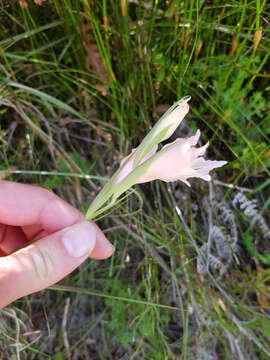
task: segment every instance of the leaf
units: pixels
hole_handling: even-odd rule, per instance
[[[61,109],[63,109],[71,113],[81,119],[84,119],[82,115],[77,111],[70,106],[61,101],[54,97],[43,92],[28,86],[18,83],[11,81],[6,81],[7,85],[24,90],[29,93],[42,99],[47,101],[53,105]]]
[[[245,327],[246,329],[257,330],[257,331],[259,330],[267,336],[270,336],[270,323],[268,319],[263,315],[260,315],[258,312],[253,319],[249,321],[246,321]]]

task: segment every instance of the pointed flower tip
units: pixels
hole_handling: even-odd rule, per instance
[[[174,109],[173,109],[171,114],[172,114],[175,116],[177,116],[177,118],[175,118],[175,124],[178,126],[185,116],[189,111],[189,106],[188,101],[192,98],[189,96],[185,96],[187,97],[182,98],[175,103],[174,105]],[[174,129],[175,131],[175,128]]]
[[[189,96],[186,96],[182,98],[178,101],[179,105],[180,103],[189,102],[191,100],[191,96],[187,95]]]
[[[189,187],[191,187],[191,184],[185,179],[180,180],[187,185]]]
[[[217,161],[217,163],[216,167],[221,167],[227,164],[229,162],[225,161]]]
[[[194,144],[196,145],[198,143],[201,133],[201,132],[198,128],[197,130],[194,137]]]
[[[178,108],[179,110],[179,107],[183,109],[184,108],[186,108],[187,112],[189,111],[189,107],[188,102],[190,101],[191,97],[192,96],[185,96],[174,103],[174,110]]]

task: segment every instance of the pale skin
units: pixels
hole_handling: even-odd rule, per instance
[[[114,248],[106,238],[98,226],[91,222],[83,221],[83,214],[50,191],[40,187],[1,180],[0,185],[0,309],[6,306],[15,300],[24,296],[41,290],[59,281],[75,269],[89,257],[96,259],[106,259],[112,255]]]

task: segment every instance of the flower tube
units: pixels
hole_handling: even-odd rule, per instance
[[[146,155],[137,168],[133,169],[133,165],[136,152],[136,149],[133,149],[132,153],[121,162],[125,163],[116,180],[116,184],[120,185],[122,181],[127,182],[128,178],[135,184],[144,183],[158,179],[167,182],[180,180],[190,186],[187,178],[198,177],[208,181],[212,180],[209,172],[215,168],[221,167],[227,163],[226,161],[217,161],[205,160],[202,156],[204,155],[209,144],[208,143],[201,147],[194,147],[197,145],[200,135],[200,130],[197,130],[196,134],[188,138],[178,138],[173,142],[166,145],[160,150],[158,152],[154,149]]]
[[[137,179],[137,183],[142,183],[151,181],[157,179],[167,182],[180,180],[190,186],[188,180],[186,179],[196,177],[201,178],[207,181],[211,180],[209,172],[215,168],[221,167],[227,163],[226,161],[217,161],[205,160],[202,156],[204,155],[209,144],[208,143],[201,147],[195,147],[200,137],[200,130],[197,130],[196,134],[189,138],[179,138],[173,142],[166,145],[157,153],[148,160],[145,164],[146,166],[144,174]]]
[[[158,179],[167,182],[179,180],[190,186],[188,179],[196,177],[207,181],[211,181],[210,171],[226,164],[226,161],[219,161],[205,160],[203,157],[209,144],[200,147],[196,147],[200,136],[200,130],[197,130],[196,134],[188,138],[179,138],[158,150],[158,144],[171,136],[189,110],[188,102],[191,97],[185,97],[172,106],[162,117],[143,140],[141,144],[122,160],[119,168],[116,172],[97,196],[88,209],[86,216],[88,220],[92,219],[106,210],[112,207],[119,196],[134,185],[147,182]]]

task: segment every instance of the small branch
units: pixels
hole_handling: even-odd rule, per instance
[[[62,325],[63,339],[64,345],[69,359],[71,356],[70,348],[69,344],[66,327],[67,323],[67,318],[70,305],[70,298],[68,297],[65,301],[64,313],[63,314]]]

